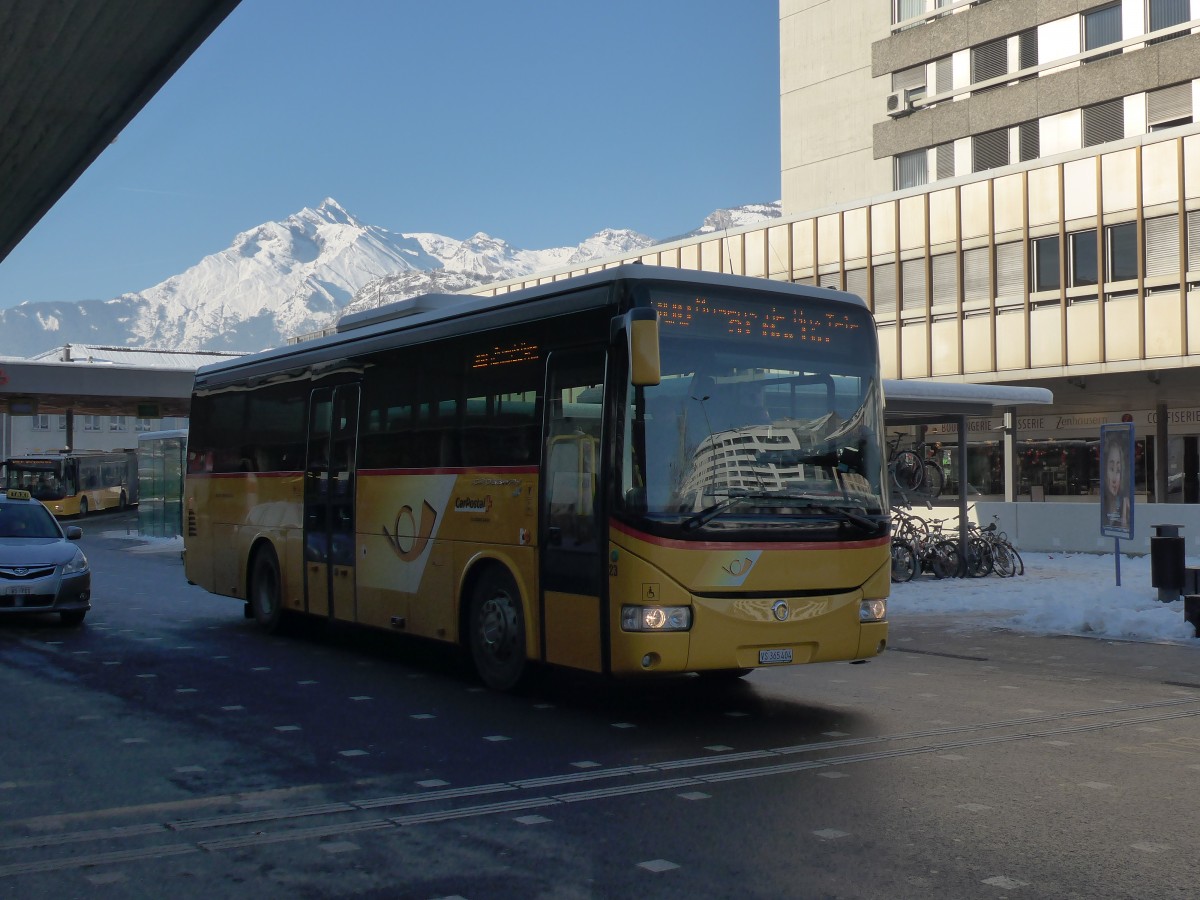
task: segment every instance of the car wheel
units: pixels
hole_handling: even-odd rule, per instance
[[[526,671],[526,642],[524,616],[520,596],[512,576],[503,568],[490,568],[476,584],[471,596],[468,623],[468,642],[474,665],[482,681],[493,690],[506,691],[516,688]]]
[[[66,626],[78,626],[83,622],[87,613],[87,609],[76,609],[63,611],[59,613],[61,623]]]
[[[253,617],[260,626],[269,632],[274,632],[279,629],[283,615],[278,560],[275,552],[270,545],[264,545],[255,555],[251,572],[249,601]]]

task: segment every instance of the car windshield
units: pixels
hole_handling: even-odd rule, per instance
[[[685,532],[699,530],[718,519],[722,530],[763,527],[764,516],[781,519],[812,516],[862,523],[883,514],[882,405],[870,315],[854,306],[849,313],[828,300],[798,301],[785,310],[775,298],[769,307],[756,307],[742,297],[734,308],[740,319],[729,332],[730,305],[722,304],[720,314],[684,309],[689,325],[673,327],[671,313],[683,304],[660,306],[661,384],[627,390],[620,507],[625,512],[680,524]]]
[[[62,535],[52,515],[39,503],[10,503],[0,504],[0,538],[60,538]]]

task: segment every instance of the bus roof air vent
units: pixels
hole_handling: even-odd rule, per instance
[[[345,315],[338,322],[336,328],[337,334],[389,321],[400,319],[421,313],[434,311],[452,304],[458,304],[467,299],[478,299],[457,294],[426,294],[390,303],[379,307]]]

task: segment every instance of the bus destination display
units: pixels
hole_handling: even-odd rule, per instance
[[[727,298],[714,299],[698,296],[690,300],[674,299],[655,299],[652,304],[659,314],[660,327],[673,330],[692,329],[706,336],[723,335],[793,342],[828,344],[840,343],[844,338],[855,340],[854,336],[863,326],[862,322],[848,313],[822,309],[810,312],[799,306],[787,307],[775,304],[757,303],[738,304]]]

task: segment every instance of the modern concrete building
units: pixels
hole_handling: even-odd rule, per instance
[[[885,377],[1048,387],[1056,399],[1051,409],[1013,409],[1005,416],[970,421],[968,484],[981,498],[1096,503],[1099,426],[1129,420],[1136,429],[1137,499],[1200,504],[1200,129],[1192,118],[1200,97],[1200,0],[960,0],[780,0],[780,88],[783,218],[771,223],[654,247],[637,256],[645,262],[813,283],[848,290],[867,298],[880,330]],[[487,288],[498,292],[585,271],[579,268]],[[932,437],[956,445],[958,430],[937,425]],[[1004,436],[1013,442],[1018,460],[1004,459]]]

